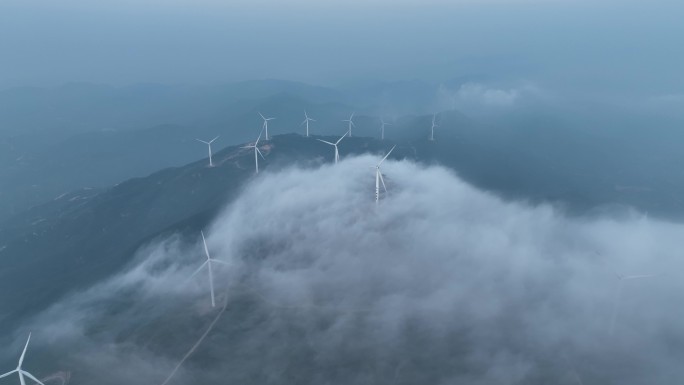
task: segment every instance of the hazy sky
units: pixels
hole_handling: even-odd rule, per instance
[[[337,84],[359,79],[417,79],[440,80],[475,74],[506,80],[530,79],[570,87],[605,87],[610,89],[677,94],[684,84],[680,69],[684,66],[684,25],[681,21],[684,5],[673,1],[496,0],[484,1],[402,0],[305,1],[153,0],[96,2],[79,0],[29,2],[18,0],[3,0],[0,5],[0,87],[31,84],[36,85],[81,81],[115,84],[146,82],[181,83],[208,83],[260,78],[279,78],[326,84]]]

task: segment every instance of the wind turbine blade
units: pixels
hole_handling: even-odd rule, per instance
[[[321,139],[317,139],[317,140],[330,145],[335,145],[335,144]]]
[[[256,147],[253,145],[249,145],[241,147],[241,148],[245,149],[252,148]]]
[[[342,139],[347,135],[348,131],[343,135],[343,136],[338,139],[338,141],[333,145],[335,145],[339,144]],[[330,144],[332,144],[331,142]]]
[[[378,166],[383,162],[384,162],[394,149],[396,146],[397,145],[393,146],[391,150],[386,154],[378,164]]]
[[[17,372],[20,380],[20,384],[22,385],[26,385],[23,374],[21,370],[18,370]]]
[[[216,137],[212,139],[209,143],[210,145],[212,143],[220,137],[221,136],[216,136]]]
[[[25,371],[22,370],[21,372],[28,377],[34,381],[39,384],[44,385],[44,384],[31,374],[29,372]]]
[[[232,266],[232,264],[221,260],[214,259],[210,260],[215,263],[217,263],[222,264],[228,266]]]
[[[385,184],[384,179],[382,176],[382,172],[378,170],[378,174],[380,178],[381,183],[382,183],[383,188],[385,192],[386,193],[387,193],[387,189]]]
[[[317,120],[309,118],[309,120],[314,122]]]
[[[26,343],[22,353],[19,360],[18,368],[21,368],[21,366],[25,357],[26,352],[31,338],[31,334],[30,332]]]
[[[258,153],[262,158],[263,159],[265,160],[265,158],[261,152],[256,146],[255,148]]]
[[[348,122],[352,125],[351,126],[355,127],[355,123],[351,120]]]
[[[262,119],[266,120],[266,118],[259,112],[258,112]]]
[[[207,257],[207,259],[211,259],[208,249],[208,248],[205,237],[203,233],[203,231],[201,231],[201,234],[203,242],[205,253]]]
[[[210,285],[211,299],[212,307],[215,307],[215,297],[214,293],[213,276],[211,262],[207,260],[208,264],[209,283]]]
[[[658,275],[654,274],[651,274],[647,275],[639,275],[625,276],[622,278],[627,279],[635,279],[648,278],[655,277]]]
[[[2,375],[0,375],[0,378],[3,378],[13,374],[17,372],[19,370],[17,369],[14,370],[9,372]]]
[[[205,144],[209,144],[211,143],[198,139],[196,139],[196,140]]]
[[[351,114],[349,120],[352,120],[354,116],[355,112],[351,112],[353,113]]]
[[[300,125],[300,126],[306,124],[308,121],[308,119],[305,119]]]
[[[254,145],[254,147],[256,147],[260,139],[262,134],[263,134],[264,130],[262,127],[262,130],[259,135]]]
[[[204,267],[206,264],[207,266],[208,261],[205,261],[189,278],[189,279],[193,277],[199,273]]]

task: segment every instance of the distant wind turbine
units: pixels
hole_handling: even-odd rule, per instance
[[[25,385],[24,375],[39,384],[44,385],[44,384],[31,374],[29,372],[22,370],[22,366],[29,343],[31,337],[31,333],[29,333],[28,339],[21,355],[19,359],[18,366],[13,370],[0,376],[1,379],[15,373],[17,373],[19,377],[21,385]]]
[[[384,129],[386,125],[393,125],[390,123],[385,122],[383,118],[381,118],[381,140],[384,140]]]
[[[335,154],[335,164],[337,164],[339,160],[339,156],[338,145],[341,141],[347,134],[349,132],[346,132],[343,136],[338,139],[335,143],[330,142],[320,139],[316,139],[324,143],[334,146]]]
[[[432,120],[431,131],[429,139],[430,141],[434,141],[434,128],[439,126],[436,123],[436,114],[433,114]]]
[[[375,186],[375,197],[376,205],[379,201],[380,187],[380,183],[382,183],[383,188],[386,194],[387,192],[386,186],[380,169],[380,166],[387,158],[396,146],[396,144],[381,160],[375,167],[376,171]]]
[[[209,159],[209,167],[213,167],[212,156],[211,143],[212,143],[220,137],[218,136],[213,139],[207,142],[199,139],[195,139],[198,141],[204,143],[208,145]]]
[[[263,128],[262,131],[257,139],[254,144],[255,145],[249,145],[242,147],[245,148],[254,148],[255,164],[255,171],[258,175],[259,171],[258,156],[261,156],[264,160],[265,158],[261,152],[258,147],[258,143],[263,133]]]
[[[353,111],[349,119],[341,120],[349,123],[348,130],[349,137],[352,137],[352,127],[356,125],[353,122],[353,117],[355,113]]]
[[[262,129],[265,130],[265,140],[269,140],[268,129],[268,121],[276,119],[272,117],[271,118],[267,118],[259,112],[259,114],[263,120],[263,124]]]
[[[310,121],[314,122],[317,121],[309,117],[305,109],[305,119],[302,123],[301,125],[306,125],[306,137],[309,137],[309,123]]]
[[[202,240],[203,240],[204,249],[206,256],[207,260],[191,275],[191,278],[198,274],[206,265],[208,269],[211,298],[212,307],[215,307],[215,301],[213,280],[213,276],[212,263],[217,263],[226,265],[230,265],[229,263],[219,260],[211,258],[203,231],[201,231]]]
[[[614,301],[609,330],[609,335],[612,335],[619,310],[619,306],[621,301],[621,296],[625,280],[629,280],[649,278],[656,277],[658,274],[633,275],[627,276],[616,273],[618,280],[618,287],[615,299]]]

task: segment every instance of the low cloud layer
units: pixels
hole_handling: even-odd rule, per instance
[[[475,189],[442,167],[425,167],[404,161],[383,163],[388,192],[377,206],[373,199],[375,157],[361,156],[316,169],[293,169],[259,175],[207,231],[211,255],[232,265],[215,267],[218,308],[210,308],[206,272],[187,280],[203,260],[201,245],[175,238],[141,249],[137,266],[84,293],[72,296],[32,321],[36,355],[29,370],[47,377],[46,371],[71,371],[71,384],[161,384],[211,325],[210,331],[168,383],[429,384],[640,384],[673,383],[684,378],[684,336],[682,298],[680,242],[684,237],[683,225],[652,220],[633,212],[616,218],[569,218],[553,207],[503,201],[492,194]],[[657,274],[653,277],[619,281],[616,275]]]
[[[542,90],[535,86],[528,84],[515,87],[499,87],[478,83],[464,83],[456,89],[451,89],[442,85],[438,90],[437,96],[440,109],[456,109],[466,111],[472,114],[485,113],[513,107],[522,103],[536,101],[544,97]]]

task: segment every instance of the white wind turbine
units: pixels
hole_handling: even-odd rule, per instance
[[[376,205],[379,201],[380,187],[380,183],[382,183],[383,188],[386,194],[387,192],[386,186],[380,169],[380,166],[387,158],[396,146],[396,144],[381,160],[375,167],[376,171],[375,182],[375,197]]]
[[[381,140],[384,140],[384,129],[386,125],[393,125],[390,123],[385,122],[383,118],[381,118]]]
[[[217,263],[226,265],[230,265],[229,263],[219,260],[212,258],[209,253],[207,243],[202,230],[201,233],[205,252],[207,260],[189,277],[191,278],[198,274],[206,265],[208,268],[209,281],[210,287],[211,299],[212,307],[215,307],[215,301],[213,280],[213,276],[212,263]]]
[[[349,123],[348,130],[349,137],[352,137],[352,127],[356,125],[353,122],[353,117],[355,113],[353,111],[349,119],[341,120]]]
[[[198,141],[204,143],[208,145],[209,161],[209,167],[213,167],[212,156],[211,143],[212,143],[220,137],[218,136],[213,139],[207,142],[199,139],[195,139]]]
[[[243,148],[254,148],[255,164],[255,168],[257,175],[259,171],[258,156],[261,156],[264,160],[265,158],[261,152],[258,147],[258,143],[260,139],[263,132],[263,129],[262,131],[257,139],[253,145],[244,146]]]
[[[305,119],[302,123],[301,125],[306,125],[306,137],[309,137],[309,123],[310,121],[314,122],[317,121],[309,117],[305,109]]]
[[[436,123],[436,114],[433,114],[432,120],[431,131],[429,139],[430,141],[434,141],[434,128],[439,126]]]
[[[0,376],[1,379],[15,373],[17,373],[19,377],[21,385],[26,385],[24,377],[25,376],[29,378],[39,384],[44,385],[44,384],[31,374],[29,372],[22,370],[22,366],[30,339],[31,337],[31,333],[29,333],[28,339],[21,355],[19,359],[18,366],[13,370]]]
[[[337,164],[339,160],[339,154],[338,147],[337,147],[341,140],[346,136],[348,132],[346,132],[343,136],[338,139],[335,143],[330,142],[320,139],[316,139],[324,143],[334,146],[335,152],[335,164]]]
[[[268,121],[276,119],[272,117],[271,118],[267,118],[259,112],[259,114],[263,120],[263,124],[262,129],[265,130],[265,140],[269,140],[268,129]]]
[[[649,278],[656,277],[658,274],[633,275],[627,276],[616,273],[618,280],[618,287],[616,296],[614,302],[611,318],[609,330],[609,335],[612,335],[614,328],[619,309],[619,305],[621,301],[621,295],[623,288],[625,280],[629,280]]]

